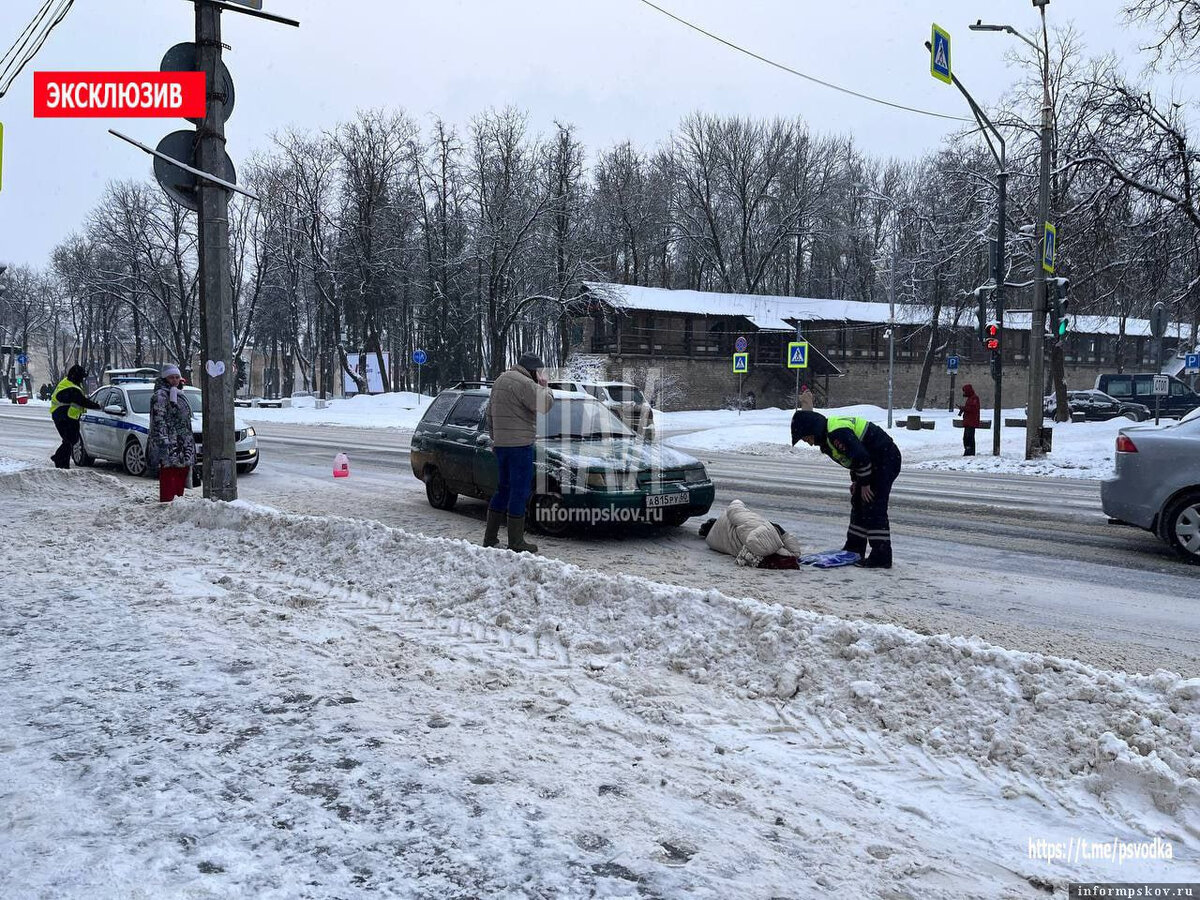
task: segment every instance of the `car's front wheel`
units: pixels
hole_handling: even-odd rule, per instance
[[[238,475],[247,475],[255,471],[259,463],[259,458],[256,456],[252,462],[238,466]]]
[[[535,496],[530,503],[531,521],[538,531],[552,537],[559,537],[565,535],[570,529],[569,515],[559,496],[544,494]]]
[[[72,451],[72,460],[76,466],[85,467],[92,467],[95,463],[95,458],[88,453],[83,442],[82,436],[75,444]]]
[[[1164,517],[1163,533],[1167,541],[1179,555],[1191,563],[1200,564],[1200,491],[1193,491],[1176,500],[1167,510]]]
[[[145,450],[136,438],[132,438],[127,442],[122,459],[123,467],[128,474],[135,477],[141,477],[147,474],[147,462]]]
[[[425,473],[425,480],[427,499],[432,507],[442,510],[449,510],[454,507],[459,496],[450,490],[444,478],[438,469],[431,466]]]

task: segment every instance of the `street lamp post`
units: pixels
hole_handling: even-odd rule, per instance
[[[950,74],[951,82],[965,98],[979,126],[984,140],[998,165],[997,182],[998,197],[997,208],[997,248],[993,269],[994,289],[995,321],[1002,336],[1005,307],[1007,200],[1008,171],[1006,165],[1006,144],[1002,135],[963,85],[956,75]],[[1002,413],[1003,359],[1003,342],[997,350],[993,351],[992,370],[994,385],[993,435],[993,456],[1000,457]],[[1002,30],[1005,26],[987,26],[977,23],[971,30]],[[926,49],[932,51],[931,42],[925,42]]]
[[[1030,337],[1030,360],[1027,405],[1025,458],[1030,459],[1043,455],[1044,449],[1041,433],[1044,416],[1044,339],[1047,302],[1047,273],[1042,268],[1040,259],[1045,247],[1046,229],[1050,214],[1050,162],[1053,127],[1053,113],[1050,95],[1049,48],[1045,8],[1051,0],[1031,0],[1040,11],[1042,30],[1042,46],[1008,25],[985,24],[980,21],[968,27],[975,31],[1003,31],[1017,37],[1035,50],[1039,57],[1043,90],[1040,129],[1040,156],[1038,222],[1035,229],[1041,240],[1035,255],[1034,292]]]

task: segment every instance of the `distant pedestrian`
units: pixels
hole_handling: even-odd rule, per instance
[[[964,456],[976,456],[975,429],[981,426],[980,411],[980,401],[971,384],[964,384],[961,389],[965,399],[959,409],[963,419],[963,436]]]
[[[72,452],[80,437],[80,420],[85,409],[97,410],[101,407],[83,393],[83,385],[87,377],[87,370],[82,366],[77,364],[72,366],[50,395],[50,413],[61,440],[61,444],[51,458],[57,469],[69,469]]]
[[[791,426],[792,444],[803,440],[851,471],[851,515],[844,549],[864,556],[869,542],[872,554],[856,564],[867,568],[891,568],[893,562],[888,509],[891,487],[901,469],[901,452],[885,430],[861,417],[839,416],[828,417],[812,411],[801,410],[794,413]]]
[[[712,549],[733,556],[739,566],[775,569],[798,569],[798,558],[803,552],[799,541],[780,526],[767,520],[764,516],[748,508],[741,499],[734,499],[718,518],[706,520],[700,527],[700,535]]]
[[[548,387],[542,360],[535,353],[525,352],[519,359],[518,364],[498,377],[492,388],[487,414],[487,424],[498,466],[498,487],[489,504],[483,547],[497,547],[500,524],[507,522],[508,549],[518,552],[537,552],[537,546],[525,540],[526,509],[532,489],[537,416],[549,411],[555,400]]]
[[[172,364],[163,368],[161,377],[156,381],[150,407],[150,432],[147,445],[149,466],[158,470],[160,502],[168,502],[183,495],[192,467],[196,462],[196,449],[192,425],[192,409],[182,389],[180,369]]]

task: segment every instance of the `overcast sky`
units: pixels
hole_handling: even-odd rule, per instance
[[[573,122],[590,150],[627,139],[652,148],[690,111],[805,118],[814,130],[850,132],[869,153],[909,158],[936,147],[957,123],[896,111],[828,90],[754,61],[681,26],[635,0],[266,0],[267,9],[302,20],[300,30],[225,13],[226,62],[237,84],[237,107],[228,125],[229,153],[236,162],[267,146],[270,134],[287,126],[327,128],[360,107],[399,106],[425,123],[435,114],[463,126],[479,111],[511,104],[528,111],[533,129],[545,133],[556,119]],[[156,70],[167,47],[193,37],[193,5],[183,0],[79,0],[0,105],[5,131],[3,189],[0,193],[0,261],[44,265],[52,248],[79,227],[110,179],[152,178],[150,157],[106,134],[111,126],[153,145],[168,131],[191,126],[181,120],[35,120],[32,116],[33,70]],[[1027,0],[658,0],[658,5],[789,66],[857,90],[909,105],[960,115],[968,112],[957,91],[931,78],[924,45],[933,20],[952,33],[955,72],[982,103],[994,102],[1019,75],[1004,58],[1015,38],[966,30],[976,18],[1007,23],[1033,34],[1039,20]],[[1118,0],[1053,0],[1048,10],[1052,24],[1074,21],[1092,54],[1117,50],[1137,71],[1139,34],[1121,25]],[[6,49],[40,6],[41,0],[3,0],[0,41]],[[1163,86],[1195,100],[1200,79],[1190,78]]]

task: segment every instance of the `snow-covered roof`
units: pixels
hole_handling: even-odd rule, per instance
[[[746,318],[762,331],[793,331],[797,322],[848,322],[885,325],[889,322],[889,305],[885,303],[844,300],[738,294],[656,288],[608,283],[585,282],[584,286],[597,298],[617,308],[624,309],[712,316],[738,316]],[[1072,316],[1072,331],[1081,334],[1115,335],[1119,333],[1119,319],[1115,316]],[[897,303],[895,317],[899,324],[923,324],[929,322],[929,307]],[[1128,318],[1124,332],[1131,337],[1150,337],[1150,322],[1146,319]],[[1029,330],[1031,313],[1010,312],[1005,315],[1005,328],[1017,330]],[[975,328],[974,306],[960,310],[958,325]],[[1166,332],[1169,337],[1190,336],[1190,327],[1182,323],[1172,323]],[[943,309],[942,325],[954,325],[954,309]]]

